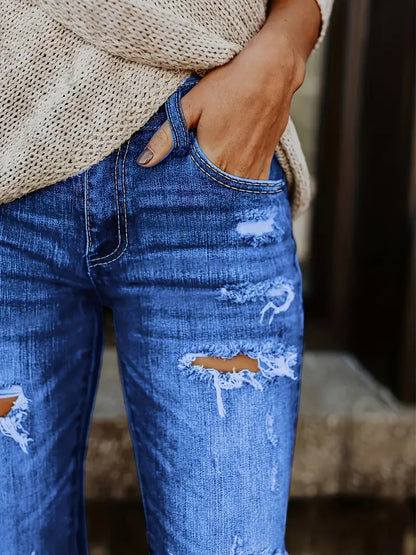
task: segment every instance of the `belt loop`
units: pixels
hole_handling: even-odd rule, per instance
[[[173,139],[173,150],[176,154],[184,156],[188,154],[192,139],[191,133],[188,129],[181,105],[181,97],[184,91],[188,92],[199,80],[194,78],[187,78],[170,96],[165,103],[165,109],[172,133]]]

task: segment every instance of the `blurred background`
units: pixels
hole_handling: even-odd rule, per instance
[[[312,176],[314,200],[308,212],[295,222],[295,235],[303,275],[306,320],[305,351],[299,421],[293,467],[287,531],[287,548],[291,555],[416,555],[415,509],[416,487],[415,350],[416,232],[415,97],[415,5],[413,0],[335,0],[329,31],[321,48],[310,57],[306,81],[294,97],[292,111]],[[146,555],[146,534],[137,475],[119,380],[111,311],[106,312],[106,344],[101,377],[90,434],[86,473],[87,516],[91,555]]]

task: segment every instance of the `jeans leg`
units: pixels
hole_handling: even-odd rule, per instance
[[[85,270],[84,253],[85,239],[81,181],[75,178],[35,192],[11,203],[0,206],[0,393],[5,409],[0,419],[0,553],[6,555],[83,555],[88,552],[86,533],[84,493],[84,466],[88,432],[102,354],[103,340],[102,307]],[[13,405],[7,408],[6,401],[11,398]]]
[[[139,303],[130,298],[129,309],[118,312],[115,319],[120,362],[127,409],[143,497],[150,550],[151,554],[168,553],[173,555],[272,554],[285,554],[284,540],[292,458],[297,418],[300,381],[300,352],[295,365],[288,366],[291,354],[267,352],[280,370],[272,379],[242,371],[243,381],[230,381],[218,390],[215,386],[215,369],[197,369],[193,374],[187,361],[189,353],[213,354],[226,358],[242,352],[248,353],[254,358],[262,353],[255,350],[264,343],[255,332],[242,332],[255,324],[254,317],[239,308],[235,312],[235,319],[216,313],[200,292],[189,289],[172,294],[169,314],[160,315],[164,308],[144,294]],[[148,303],[152,308],[146,308],[151,334],[138,332],[131,315]],[[218,326],[217,337],[207,336],[198,324],[209,321]],[[167,291],[156,287],[152,294],[163,300]],[[235,337],[231,338],[226,329],[234,327]],[[205,307],[196,315],[196,309],[204,303]],[[225,407],[225,416],[221,415],[219,407]]]
[[[170,155],[153,169],[139,168],[134,162],[148,136],[138,136],[131,142],[126,164],[126,180],[129,245],[123,256],[112,265],[98,268],[113,310],[124,392],[144,502],[150,552],[155,555],[286,555],[284,537],[300,388],[303,341],[303,311],[301,278],[291,224],[289,199],[286,190],[280,187],[280,168],[272,167],[278,176],[273,183],[252,183],[219,173],[200,158]],[[220,372],[215,368],[192,364],[196,357],[231,358],[241,353],[258,361],[259,371]]]

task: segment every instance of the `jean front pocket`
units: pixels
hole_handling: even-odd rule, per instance
[[[165,103],[165,108],[173,139],[173,147],[171,152],[177,156],[189,157],[194,167],[202,178],[209,180],[210,184],[215,183],[227,188],[248,193],[273,194],[282,192],[286,186],[285,176],[275,151],[270,164],[269,179],[265,180],[259,180],[235,176],[217,167],[204,153],[196,138],[196,130],[189,130],[182,110],[181,97],[199,81],[190,77],[171,95]]]
[[[258,180],[236,176],[225,171],[214,164],[206,155],[199,144],[196,137],[196,133],[193,133],[193,139],[190,151],[190,156],[197,168],[213,181],[228,188],[244,192],[252,193],[269,194],[278,193],[282,191],[286,184],[285,177],[276,153],[274,152],[270,167],[269,176],[273,176],[273,179],[262,180]]]

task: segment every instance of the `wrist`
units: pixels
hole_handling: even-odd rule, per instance
[[[306,71],[306,58],[300,50],[296,48],[296,43],[288,33],[284,30],[276,36],[276,29],[268,29],[264,27],[246,46],[245,49],[250,49],[250,55],[256,60],[256,65],[260,72],[263,73],[273,79],[275,77],[281,81],[283,77],[287,90],[293,94],[302,84],[304,80]]]

